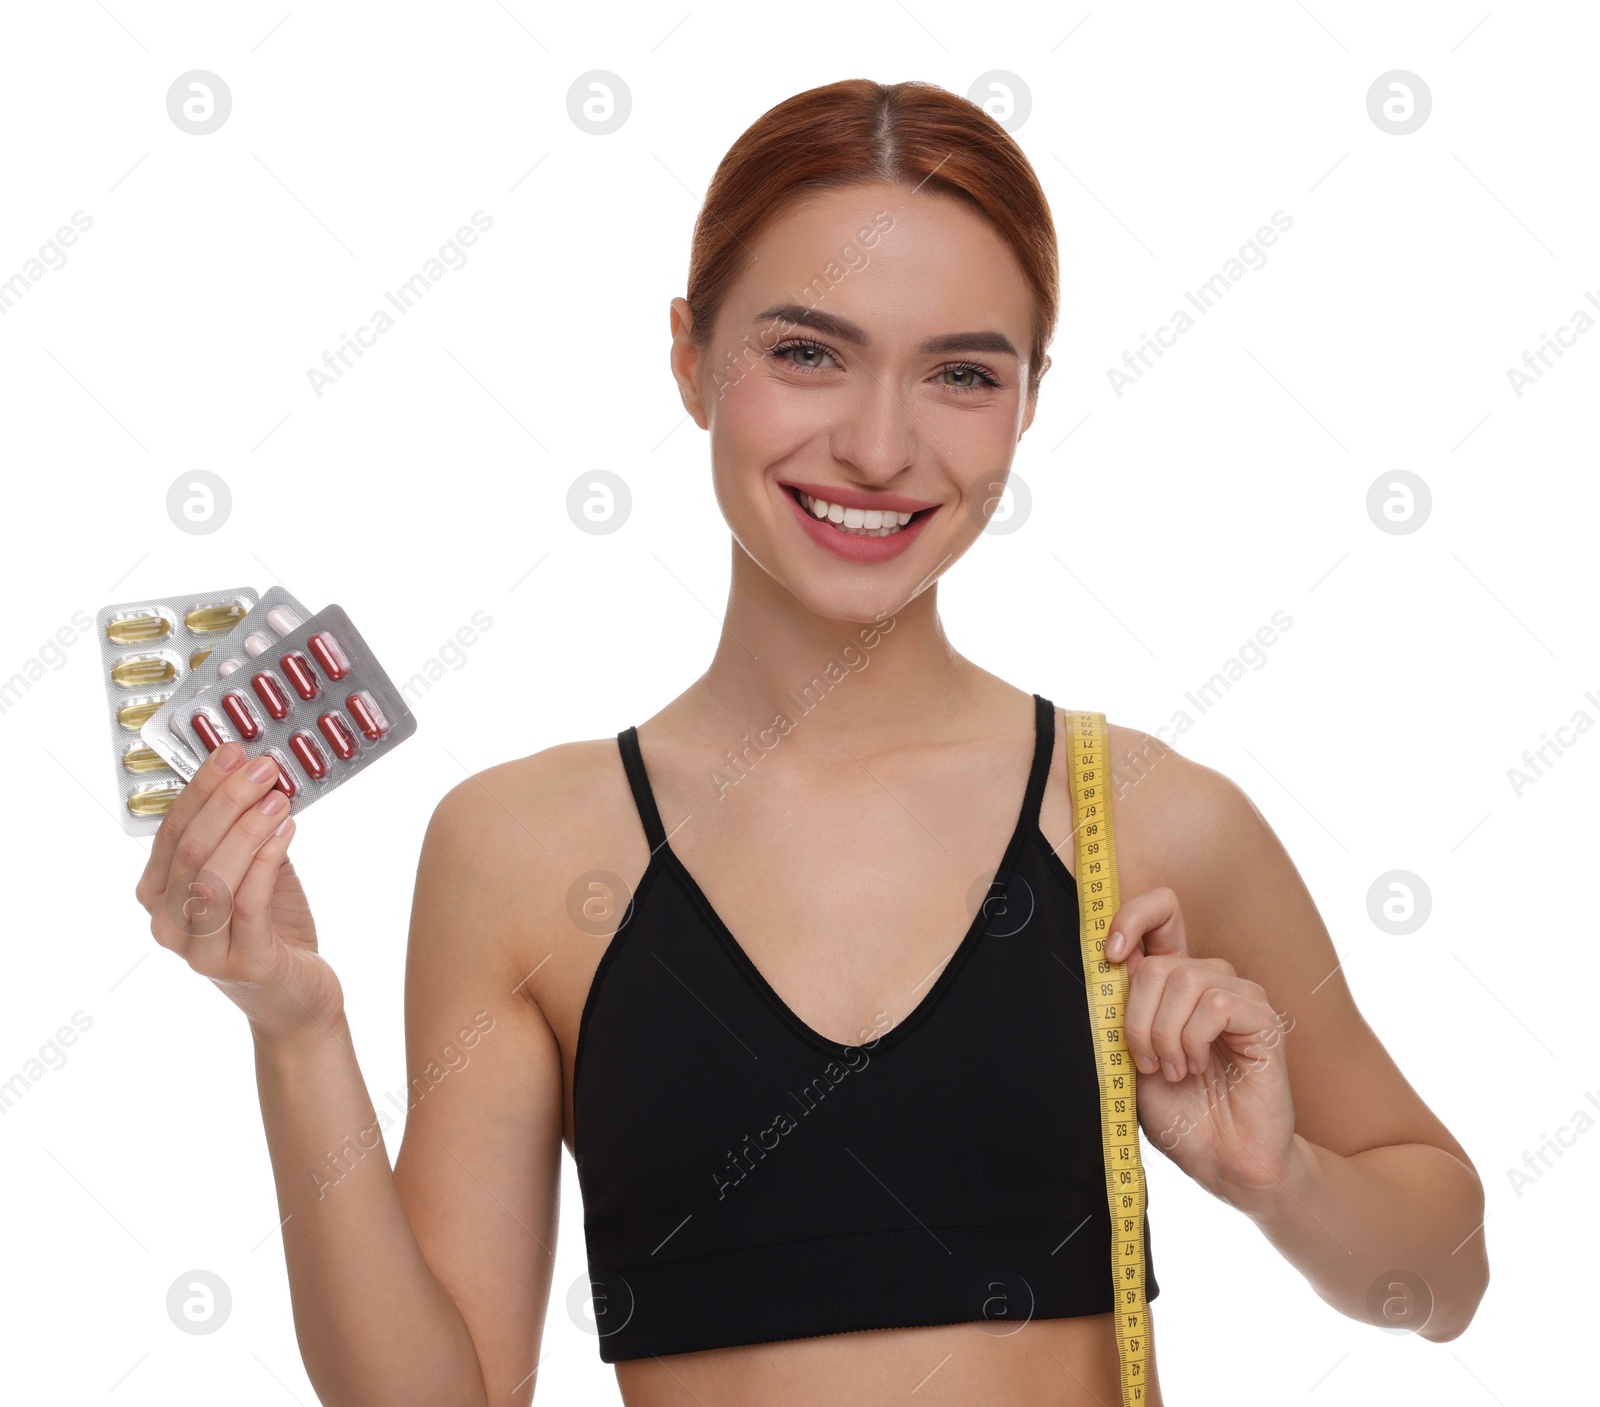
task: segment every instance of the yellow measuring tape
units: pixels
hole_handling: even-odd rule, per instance
[[[1068,711],[1068,766],[1073,798],[1082,957],[1100,1095],[1100,1118],[1108,1204],[1111,1218],[1114,1312],[1124,1407],[1147,1402],[1150,1357],[1145,1234],[1146,1185],[1141,1159],[1136,1101],[1136,1069],[1124,1042],[1123,1023],[1128,987],[1126,964],[1105,959],[1104,948],[1120,899],[1110,805],[1111,775],[1106,717],[1101,712]]]

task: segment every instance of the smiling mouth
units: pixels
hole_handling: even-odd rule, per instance
[[[935,509],[931,508],[910,513],[871,509],[849,508],[817,498],[801,490],[786,486],[786,490],[811,517],[846,535],[870,537],[892,536]]]

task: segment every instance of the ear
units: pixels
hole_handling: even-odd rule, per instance
[[[1038,392],[1036,387],[1030,387],[1025,417],[1019,432],[1019,441],[1022,433],[1028,429],[1032,422],[1037,408]],[[1051,364],[1051,359],[1047,353],[1043,360],[1039,378],[1041,383]]]
[[[670,319],[672,338],[670,364],[685,409],[701,429],[708,429],[708,420],[698,381],[701,360],[700,351],[693,338],[693,313],[685,298],[678,297],[671,300]]]

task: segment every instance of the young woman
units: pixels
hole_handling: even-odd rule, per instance
[[[732,533],[732,585],[719,647],[702,677],[640,726],[491,767],[445,795],[428,826],[417,878],[407,968],[406,1045],[418,1092],[391,1172],[342,1006],[291,862],[283,799],[232,744],[214,752],[163,823],[138,890],[156,938],[225,990],[250,1019],[301,1351],[325,1404],[506,1404],[533,1396],[551,1284],[562,1144],[574,1153],[582,1190],[597,1340],[629,1406],[822,1403],[1111,1404],[1120,1396],[1098,1108],[1080,950],[1063,710],[964,659],[940,627],[936,583],[978,539],[1035,410],[1057,312],[1057,245],[1046,200],[1020,148],[978,107],[935,86],[851,80],[800,94],[762,116],[721,162],[695,230],[687,296],[671,302],[671,366],[688,413],[709,433],[716,497]],[[1286,851],[1237,785],[1133,728],[1109,727],[1122,894],[1109,953],[1130,970],[1124,1038],[1138,1065],[1137,1110],[1150,1144],[1256,1224],[1333,1308],[1405,1323],[1433,1341],[1461,1334],[1487,1285],[1482,1186],[1464,1151],[1413,1090],[1355,1008],[1325,926]],[[232,890],[231,922],[205,936],[175,922],[187,878],[198,869]],[[471,1072],[439,1077],[464,1044]]]

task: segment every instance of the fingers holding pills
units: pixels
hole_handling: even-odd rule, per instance
[[[160,944],[180,953],[194,966],[216,963],[229,944],[231,904],[259,849],[284,821],[288,801],[273,785],[273,766],[262,761],[218,770],[210,758],[187,790],[184,813],[171,816],[157,837],[161,853],[151,853],[151,870],[164,862],[165,873],[148,871],[141,883],[141,900],[152,913],[152,932]]]
[[[252,855],[234,897],[233,930],[235,943],[243,959],[259,969],[270,970],[274,950],[272,914],[280,867],[285,861],[296,823],[280,809],[269,815],[261,827],[268,832]]]
[[[243,883],[258,853],[289,819],[289,799],[274,783],[270,770],[265,777],[253,777],[254,786],[219,842],[209,863],[209,868],[222,875],[236,892]]]
[[[254,593],[240,592],[231,609],[179,610],[167,604],[104,611],[110,666],[125,662],[126,651],[190,645],[188,635],[203,627],[215,638],[190,656],[191,677],[136,712],[138,734],[146,741],[132,761],[120,764],[131,774],[151,752],[189,780],[174,782],[163,797],[150,857],[135,890],[159,943],[214,964],[227,944],[228,924],[214,922],[221,906],[212,889],[234,896],[269,840],[285,841],[279,825],[412,735],[417,724],[403,698],[341,606],[312,613],[274,586],[249,610]],[[121,702],[114,726],[128,733],[134,717]],[[289,925],[294,933],[311,933],[308,912]],[[148,685],[142,675],[112,686],[129,689]],[[199,876],[206,878],[202,897],[189,891]],[[276,843],[266,853],[280,856],[283,847]]]
[[[320,956],[309,903],[287,854],[296,829],[277,762],[269,753],[250,759],[235,742],[214,752],[196,775],[184,808],[161,840],[166,874],[141,881],[142,899],[153,897],[151,931],[158,944],[179,954],[195,972],[207,977],[245,1012],[257,1034],[288,1034],[319,1023],[330,1028],[343,1006],[342,988],[328,963]]]
[[[183,787],[162,820],[156,832],[147,864],[136,889],[136,896],[143,907],[152,912],[167,886],[178,845],[193,820],[230,772],[245,760],[244,748],[234,743],[225,745],[209,756],[191,781]]]
[[[247,808],[259,802],[276,780],[276,764],[265,756],[248,761],[227,772],[193,816],[177,841],[173,854],[173,872],[188,871],[206,866],[216,870],[225,857],[224,839]],[[235,873],[225,875],[231,885],[242,877],[243,865],[232,853],[225,856],[235,859]]]
[[[405,700],[341,607],[310,613],[278,586],[258,599],[253,592],[210,593],[203,602],[170,601],[105,608],[100,615],[117,763],[130,814],[154,840],[135,891],[156,942],[208,977],[246,1012],[256,1033],[281,1034],[335,1019],[343,1004],[340,983],[320,954],[310,906],[288,854],[298,812],[412,735],[417,725]]]
[[[184,956],[194,970],[217,981],[256,983],[268,980],[277,963],[279,945],[274,925],[273,907],[279,876],[293,833],[294,822],[287,813],[288,801],[276,787],[269,787],[262,798],[244,809],[227,833],[211,864],[211,873],[222,890],[215,912],[202,916],[210,921],[196,927]]]

